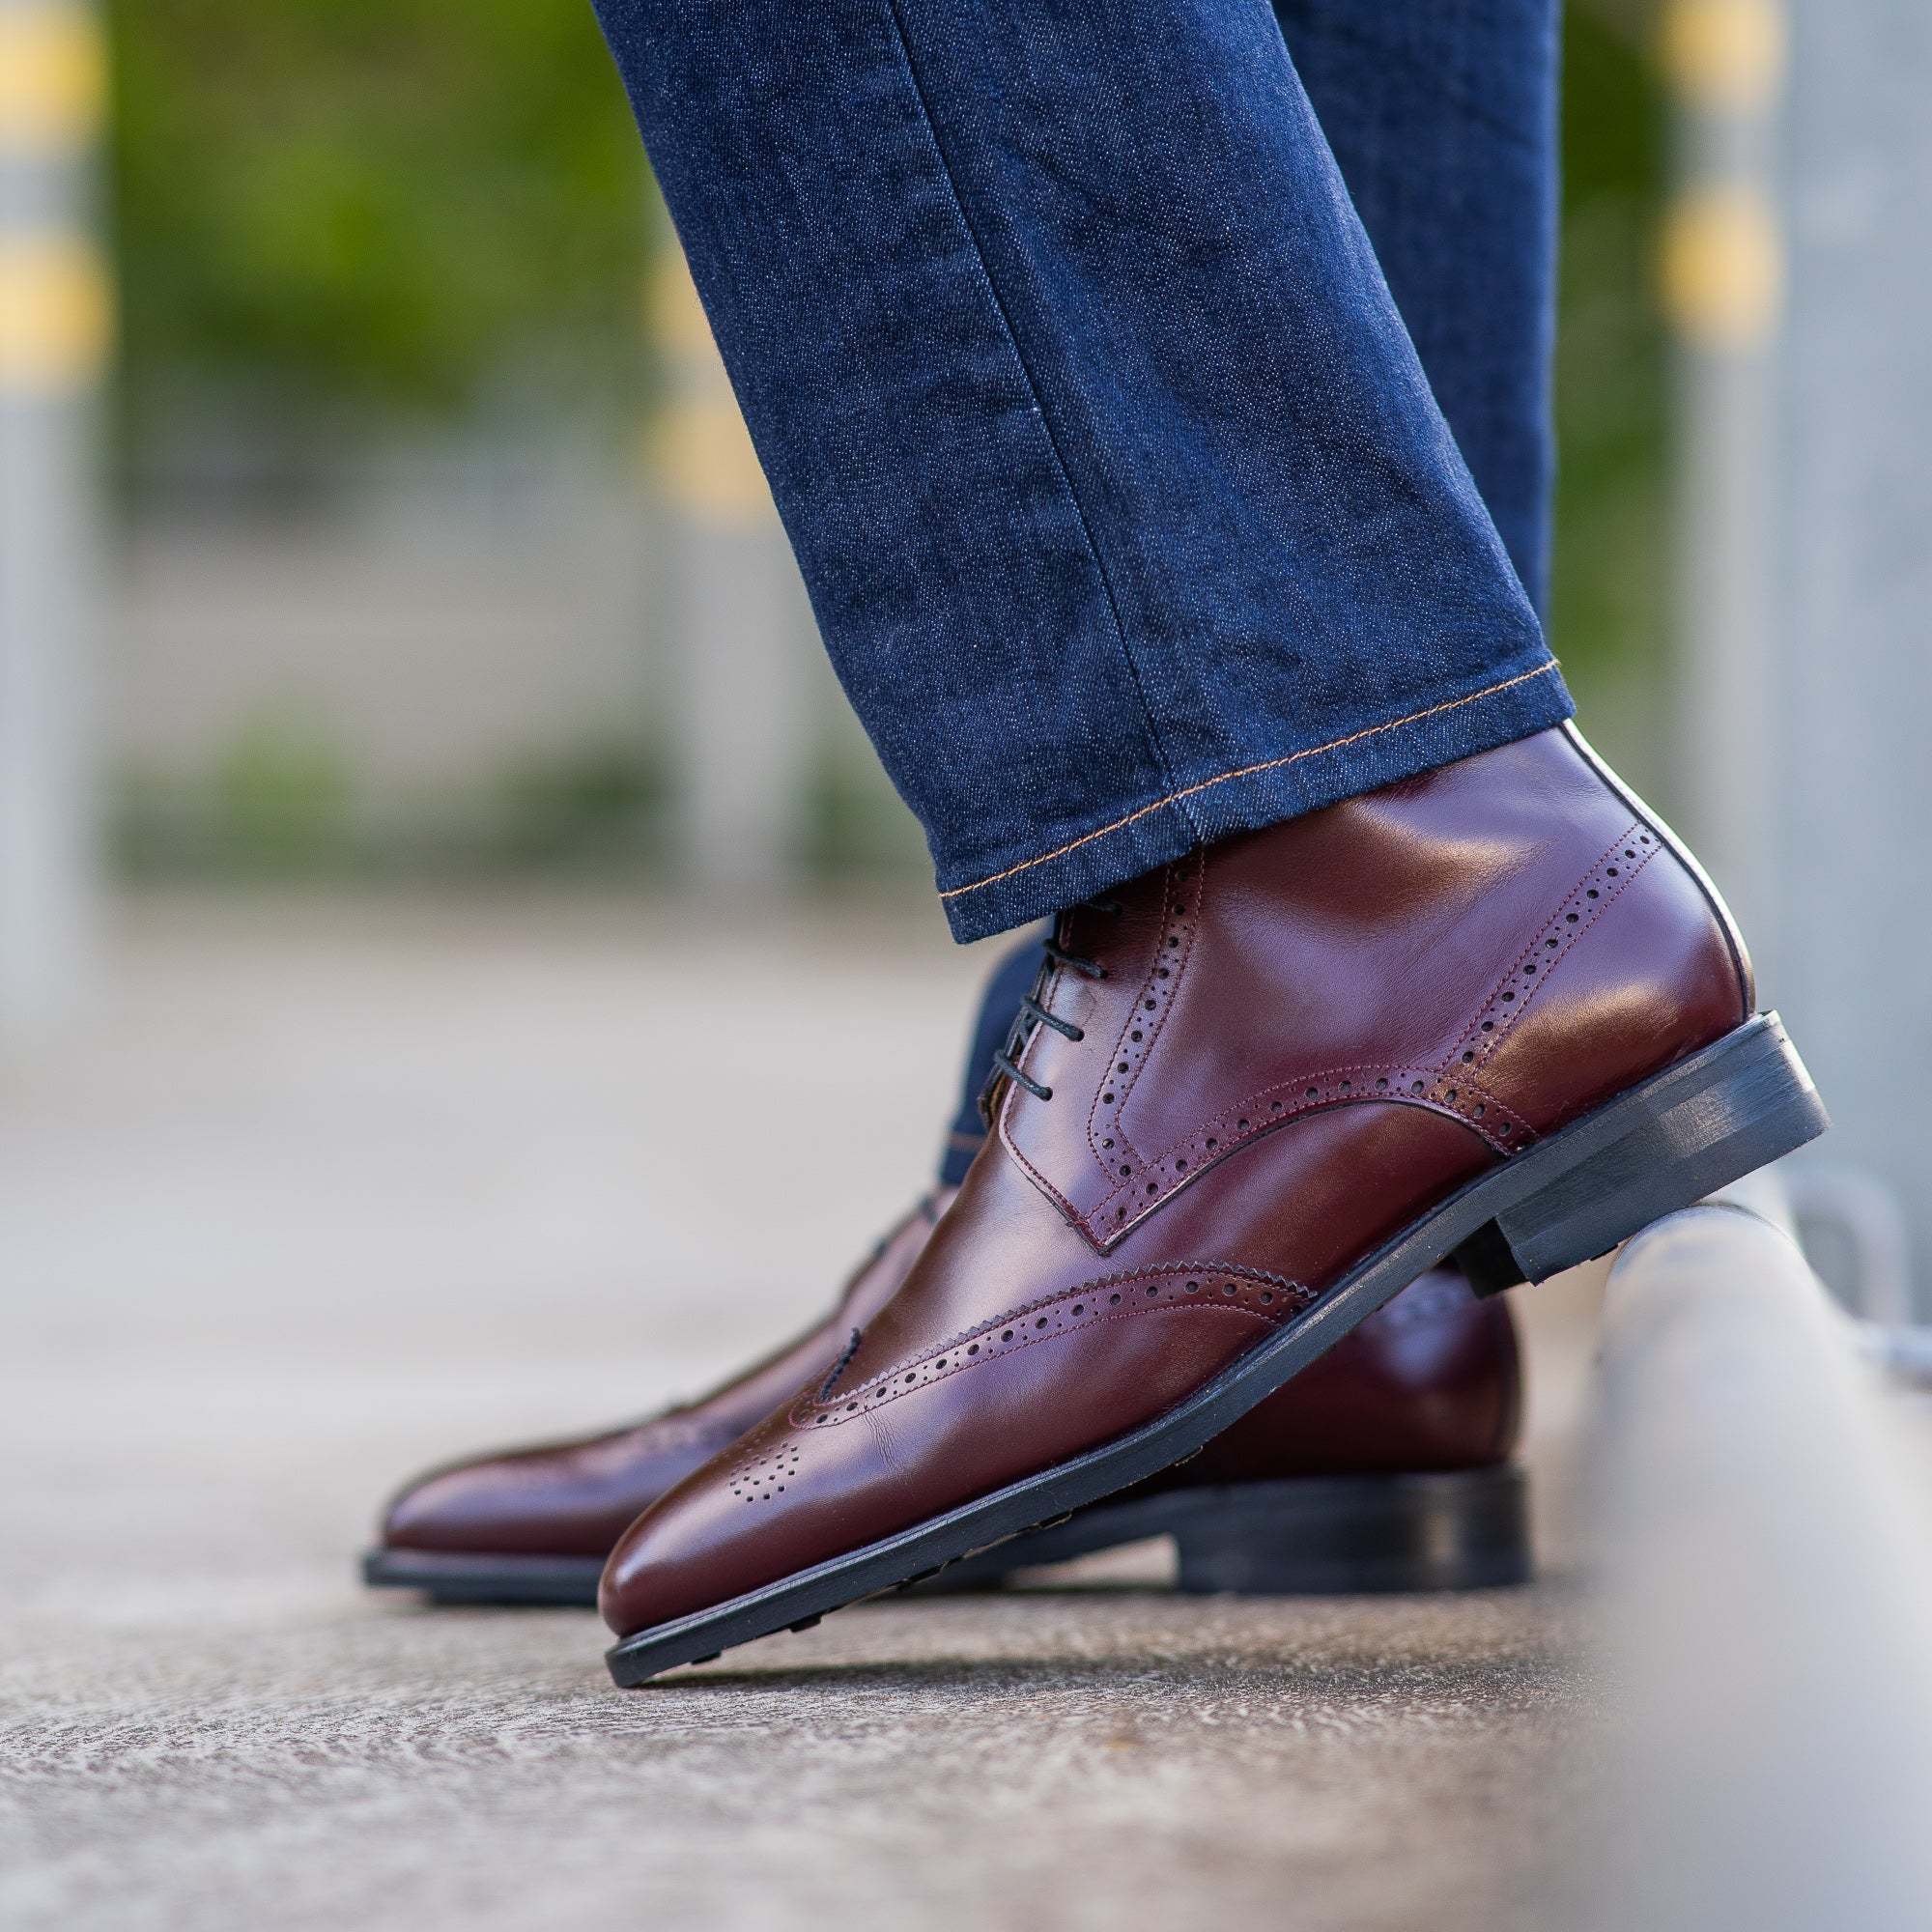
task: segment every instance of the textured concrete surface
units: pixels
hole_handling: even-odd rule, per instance
[[[0,1922],[10,1927],[720,1925],[1529,1927],[1560,1922],[1575,1765],[1595,1730],[1593,1696],[1563,1583],[1456,1599],[1256,1603],[1173,1597],[1157,1550],[1129,1552],[1081,1588],[861,1608],[626,1695],[610,1689],[588,1614],[440,1612],[361,1595],[350,1571],[383,1491],[426,1460],[497,1439],[606,1421],[686,1390],[815,1309],[866,1239],[923,1183],[981,959],[953,952],[932,921],[856,910],[730,927],[554,901],[470,908],[152,907],[133,916],[93,1014],[0,1077]],[[1563,1563],[1562,1496],[1593,1286],[1580,1282],[1530,1305],[1545,1546]]]
[[[1122,1594],[867,1608],[638,1694],[609,1690],[590,1616],[364,1610],[321,1582],[283,1601],[199,1618],[185,1605],[46,1636],[12,1674],[15,1712],[4,1746],[14,1807],[0,1911],[12,1926],[549,1924],[1126,1926],[1175,1924],[1387,1927],[1532,1924],[1548,1844],[1567,1815],[1553,1765],[1576,1696],[1548,1605],[1535,1600],[1253,1605]]]

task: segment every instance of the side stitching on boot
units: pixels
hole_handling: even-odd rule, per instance
[[[1040,1298],[981,1322],[915,1356],[902,1359],[830,1402],[806,1395],[794,1403],[788,1418],[794,1428],[834,1424],[867,1414],[887,1403],[1033,1345],[1109,1322],[1173,1309],[1244,1315],[1272,1327],[1316,1300],[1313,1291],[1283,1277],[1241,1265],[1175,1263],[1122,1272]]]
[[[1198,936],[1198,915],[1207,864],[1206,847],[1166,868],[1156,952],[1116,1042],[1108,1075],[1097,1088],[1088,1125],[1089,1144],[1101,1172],[1111,1177],[1123,1153],[1139,1164],[1140,1158],[1123,1125],[1124,1109],[1168,1019]]]

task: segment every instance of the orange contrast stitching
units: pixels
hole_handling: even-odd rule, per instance
[[[1365,738],[1461,707],[1546,674],[1559,668],[1553,659],[1542,667],[1463,696],[1362,730],[1324,745],[1235,770],[1185,787],[1128,813],[1115,821],[1049,852],[965,886],[939,892],[942,901],[979,891],[1049,862],[1123,828],[1145,816],[1219,784],[1342,749]]]

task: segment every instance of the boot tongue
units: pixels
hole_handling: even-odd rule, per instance
[[[851,1329],[848,1342],[829,1372],[818,1391],[818,1398],[821,1402],[827,1399],[861,1346],[863,1335],[861,1327],[855,1326]]]

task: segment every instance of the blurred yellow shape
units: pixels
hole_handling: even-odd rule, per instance
[[[1747,113],[1765,111],[1775,99],[1783,71],[1786,43],[1785,18],[1776,0],[1670,0],[1662,20],[1662,61],[1671,84],[1688,102],[1708,112]]]
[[[646,290],[645,312],[650,333],[663,358],[670,391],[649,438],[649,453],[655,474],[668,500],[694,520],[723,528],[754,528],[769,523],[776,515],[767,484],[697,295],[680,252],[668,248],[655,266]]]
[[[680,250],[674,245],[661,250],[649,271],[644,292],[644,313],[647,329],[656,347],[666,357],[705,361],[717,360],[715,342],[702,304]]]
[[[1662,264],[1664,303],[1672,322],[1687,340],[1703,349],[1737,352],[1760,346],[1773,331],[1781,303],[1783,283],[1782,246],[1775,214],[1764,192],[1745,185],[1718,185],[1686,191],[1667,215],[1662,242]]]
[[[113,332],[109,282],[99,253],[82,238],[57,232],[0,235],[0,391],[44,394],[85,387],[97,377],[106,357]]]
[[[34,156],[66,152],[88,146],[99,128],[104,96],[105,63],[102,37],[91,13],[74,5],[30,5],[0,8],[0,152]]]

